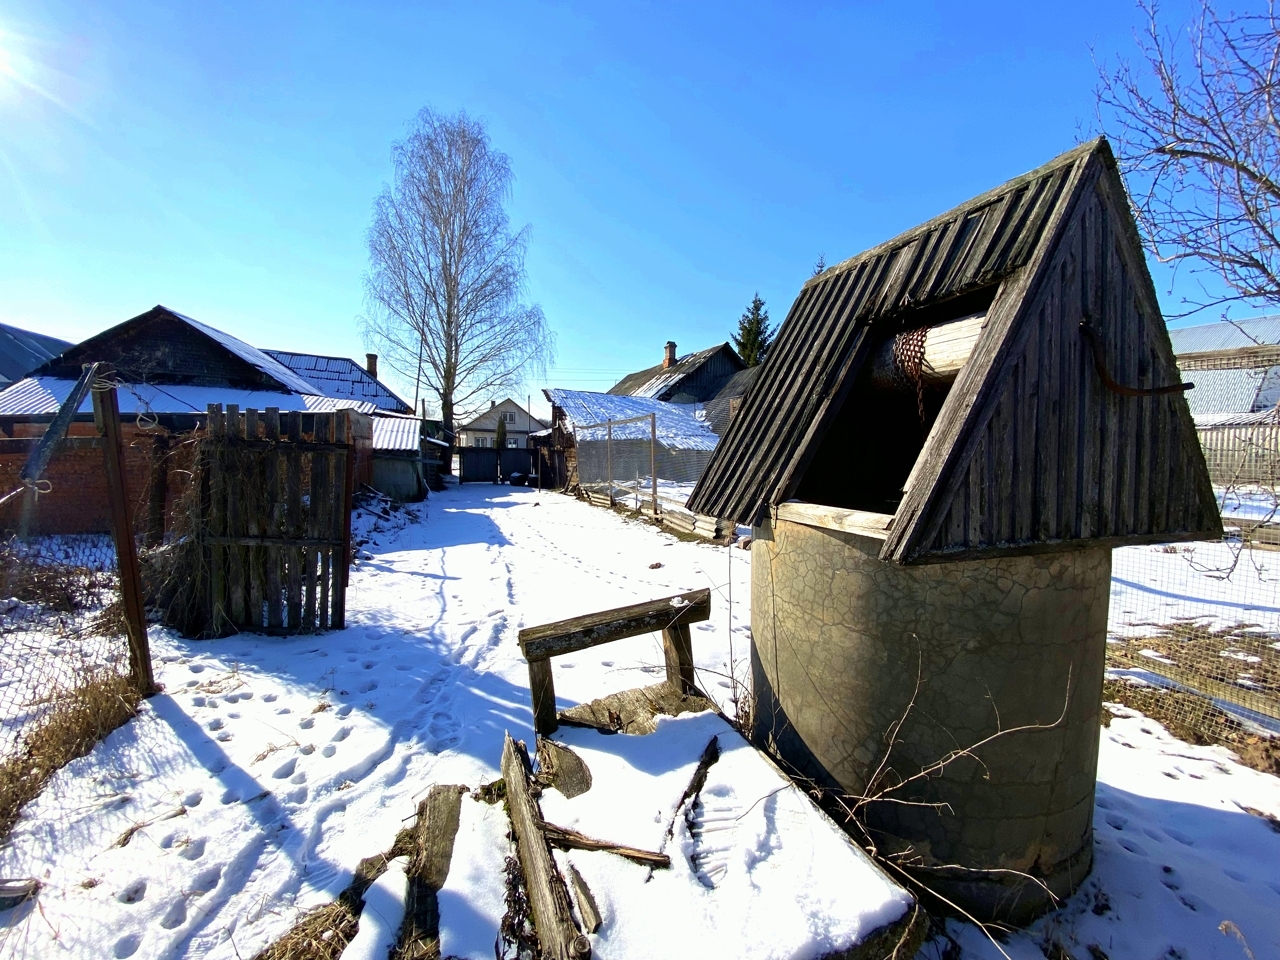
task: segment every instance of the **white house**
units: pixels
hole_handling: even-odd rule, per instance
[[[476,447],[493,448],[497,446],[497,432],[500,421],[505,427],[507,448],[522,449],[529,446],[529,434],[545,429],[548,425],[534,417],[512,400],[507,398],[500,402],[492,402],[489,409],[458,429],[458,446],[463,447]]]

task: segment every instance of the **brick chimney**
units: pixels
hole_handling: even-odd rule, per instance
[[[368,374],[372,377],[376,379],[378,374],[377,365],[378,356],[374,353],[366,353],[366,369]]]
[[[667,341],[664,348],[664,356],[662,364],[663,369],[668,369],[675,365],[676,361],[676,343],[672,341]]]

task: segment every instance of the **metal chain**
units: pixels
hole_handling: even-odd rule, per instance
[[[896,335],[893,341],[892,352],[895,366],[908,382],[915,387],[919,417],[922,425],[926,422],[924,403],[924,387],[923,370],[925,358],[925,345],[928,329],[923,327]]]

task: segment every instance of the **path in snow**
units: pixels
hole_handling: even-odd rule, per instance
[[[713,587],[713,620],[694,627],[694,659],[707,671],[728,672],[729,566],[733,566],[735,654],[746,663],[750,556],[744,551],[690,543],[555,494],[477,484],[432,497],[422,523],[362,521],[362,532],[372,538],[350,580],[347,629],[315,637],[280,639],[244,635],[213,642],[194,642],[152,629],[158,679],[165,687],[136,720],[57,774],[42,797],[29,806],[0,858],[0,876],[36,875],[44,882],[39,911],[0,918],[0,957],[248,957],[286,931],[301,912],[333,898],[347,884],[359,859],[387,848],[431,782],[479,784],[497,777],[503,731],[532,742],[527,676],[515,635],[526,625],[707,586]],[[555,661],[561,706],[652,681],[664,670],[659,640],[644,636]],[[719,676],[705,672],[699,682],[728,698]]]

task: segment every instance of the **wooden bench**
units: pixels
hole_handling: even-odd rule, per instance
[[[710,615],[710,589],[704,589],[524,629],[518,635],[522,652],[528,662],[535,731],[546,736],[558,728],[551,658],[626,638],[661,631],[668,682],[683,695],[699,694],[695,683],[691,641],[688,624],[708,620]]]

